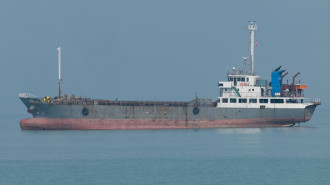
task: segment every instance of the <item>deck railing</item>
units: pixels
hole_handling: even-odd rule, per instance
[[[38,97],[30,93],[19,93],[19,98],[36,98]]]
[[[317,104],[321,104],[321,102],[320,98],[316,98],[311,102]]]

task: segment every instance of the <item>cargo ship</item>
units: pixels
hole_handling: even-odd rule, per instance
[[[250,41],[251,57],[241,57],[244,59],[245,69],[234,68],[227,72],[227,80],[218,82],[218,86],[220,91],[219,96],[214,102],[212,99],[197,97],[190,101],[124,101],[96,99],[77,97],[72,94],[62,96],[61,61],[61,47],[57,48],[58,52],[59,77],[58,82],[59,96],[39,98],[29,93],[20,93],[19,97],[26,107],[28,112],[32,114],[32,118],[20,120],[20,126],[22,130],[95,130],[118,129],[181,129],[251,127],[287,127],[309,121],[313,114],[316,107],[322,103],[317,99],[312,101],[304,97],[303,90],[307,89],[307,85],[296,83],[295,79],[300,73],[294,75],[291,83],[283,83],[285,77],[287,73],[279,67],[275,69],[271,72],[271,82],[262,79],[255,74],[254,65],[254,49],[255,45],[254,36],[257,26],[254,22],[250,22],[247,27],[250,33]]]

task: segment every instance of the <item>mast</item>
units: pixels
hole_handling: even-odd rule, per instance
[[[58,86],[59,94],[58,96],[60,100],[61,98],[62,83],[61,74],[61,49],[60,45],[57,49],[58,53],[58,68],[59,72],[58,81]]]
[[[251,36],[250,40],[251,56],[251,75],[254,75],[254,31],[257,30],[257,24],[256,26],[255,21],[250,21],[250,23],[247,27],[248,30],[250,30],[250,36]]]

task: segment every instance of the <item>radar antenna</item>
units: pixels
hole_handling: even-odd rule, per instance
[[[243,60],[244,64],[244,72],[246,73],[247,72],[246,67],[247,64],[250,65],[247,60],[249,58],[247,57],[241,57],[244,61]]]

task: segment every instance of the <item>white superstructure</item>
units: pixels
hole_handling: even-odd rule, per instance
[[[238,69],[234,67],[231,72],[227,72],[227,81],[221,81],[217,84],[220,89],[220,95],[217,106],[218,108],[225,107],[250,108],[304,108],[311,103],[304,103],[305,98],[302,95],[302,89],[297,89],[302,85],[294,83],[290,85],[286,84],[282,84],[283,79],[286,74],[279,77],[281,78],[279,81],[282,85],[280,93],[276,93],[276,96],[272,96],[272,84],[265,80],[259,78],[261,77],[255,74],[254,63],[254,31],[257,30],[257,26],[254,22],[250,22],[247,28],[250,32],[251,54],[250,58],[246,57],[242,57],[244,60],[244,64],[248,63],[251,67],[249,71],[245,69],[244,70]],[[288,91],[292,91],[291,90],[295,92],[288,95]],[[295,94],[299,90],[299,97]],[[275,71],[279,71],[280,67],[275,70]],[[304,85],[304,89],[308,86]]]

